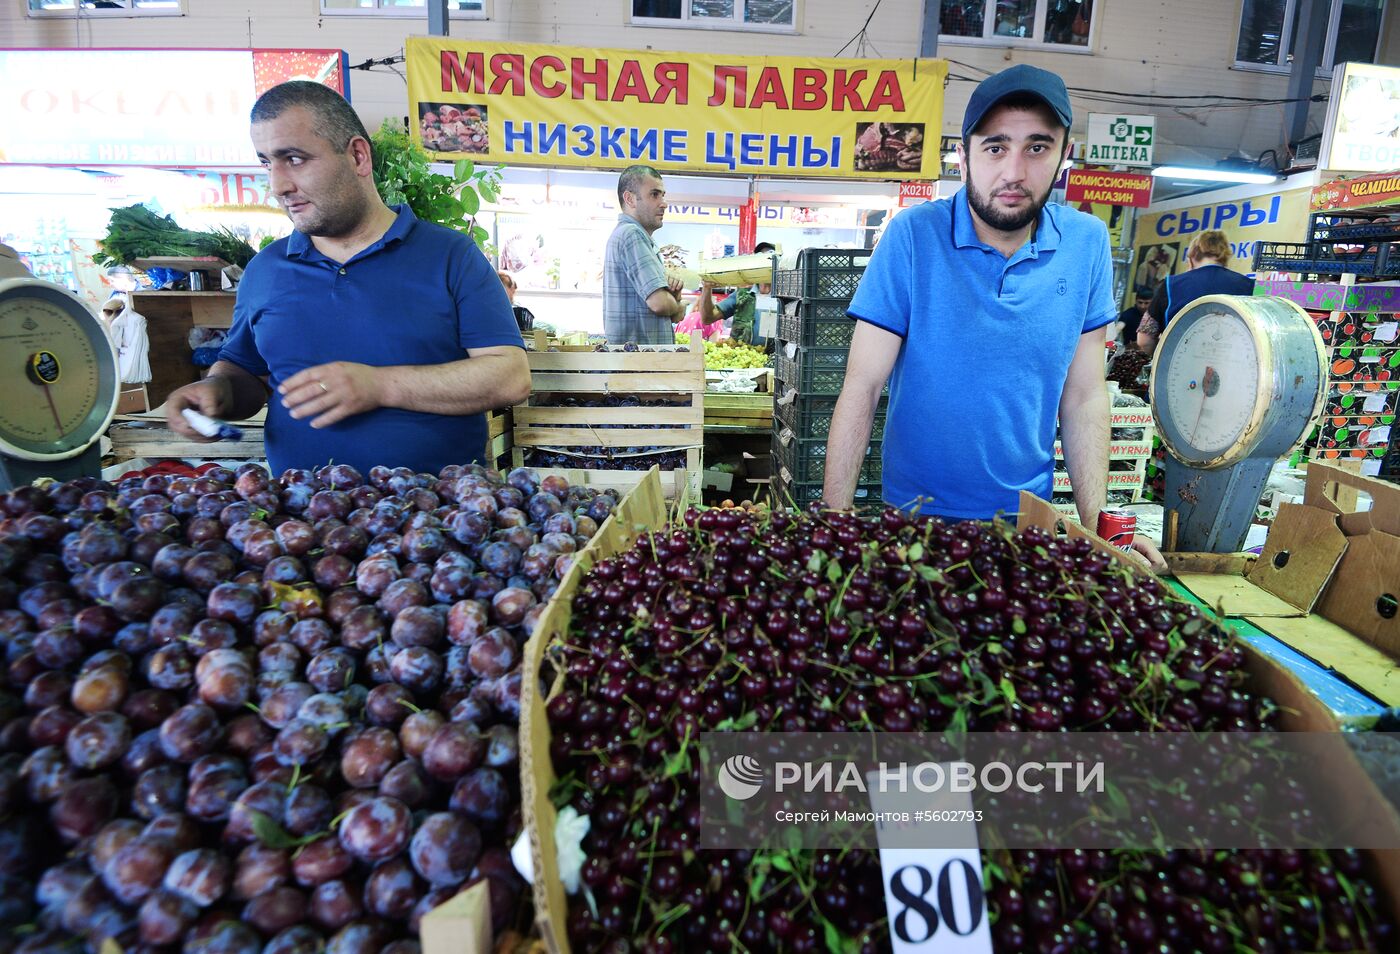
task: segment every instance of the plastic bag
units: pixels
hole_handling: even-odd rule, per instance
[[[188,343],[191,350],[203,348],[221,348],[227,338],[227,331],[222,329],[199,326],[192,328],[188,336]]]
[[[156,289],[167,289],[174,288],[177,284],[186,280],[187,276],[183,271],[161,267],[153,267],[145,271]]]
[[[149,361],[149,342],[146,318],[128,306],[110,323],[110,334],[117,352],[120,381],[127,384],[143,384],[151,381],[151,371]]]

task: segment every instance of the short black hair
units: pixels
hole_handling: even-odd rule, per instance
[[[617,193],[620,207],[625,206],[623,195],[629,193],[640,196],[640,189],[645,179],[649,177],[660,180],[661,175],[654,167],[638,164],[627,167],[620,175],[617,185]]]
[[[320,83],[301,80],[293,80],[274,86],[257,99],[251,111],[250,120],[254,124],[274,120],[290,108],[302,107],[313,115],[315,134],[330,143],[337,152],[344,152],[355,137],[362,137],[368,142],[370,138],[365,126],[351,106],[340,93]]]
[[[755,245],[754,249],[754,253],[771,252],[776,251],[775,247],[772,243],[766,242],[760,242]]]

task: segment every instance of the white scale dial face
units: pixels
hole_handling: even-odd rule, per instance
[[[1188,448],[1204,457],[1217,456],[1232,448],[1240,438],[1254,413],[1259,379],[1259,357],[1253,335],[1244,321],[1236,314],[1217,312],[1199,318],[1184,332],[1171,357],[1170,366],[1166,369],[1167,409]]]
[[[57,443],[70,445],[100,399],[99,359],[88,331],[73,316],[57,305],[34,297],[7,303],[0,315],[0,350],[5,366],[0,375],[0,437],[22,447]]]

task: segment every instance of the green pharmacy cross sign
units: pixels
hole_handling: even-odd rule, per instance
[[[1090,113],[1088,119],[1088,131],[1085,161],[1089,163],[1113,164],[1131,166],[1151,166],[1155,136],[1155,117],[1150,115],[1124,115],[1109,113]]]

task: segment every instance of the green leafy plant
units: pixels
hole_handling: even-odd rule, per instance
[[[503,167],[478,167],[469,158],[455,161],[451,177],[434,171],[429,156],[399,123],[386,120],[372,138],[374,178],[382,199],[391,206],[406,202],[417,217],[469,234],[480,248],[485,246],[490,235],[474,220],[483,201],[494,202],[498,199]]]
[[[170,215],[160,216],[140,203],[112,210],[107,235],[99,241],[99,252],[93,256],[93,262],[104,266],[133,264],[137,259],[159,256],[188,257],[217,257],[236,265],[245,266],[255,253],[247,243],[227,229],[204,231],[187,230],[180,227]]]

